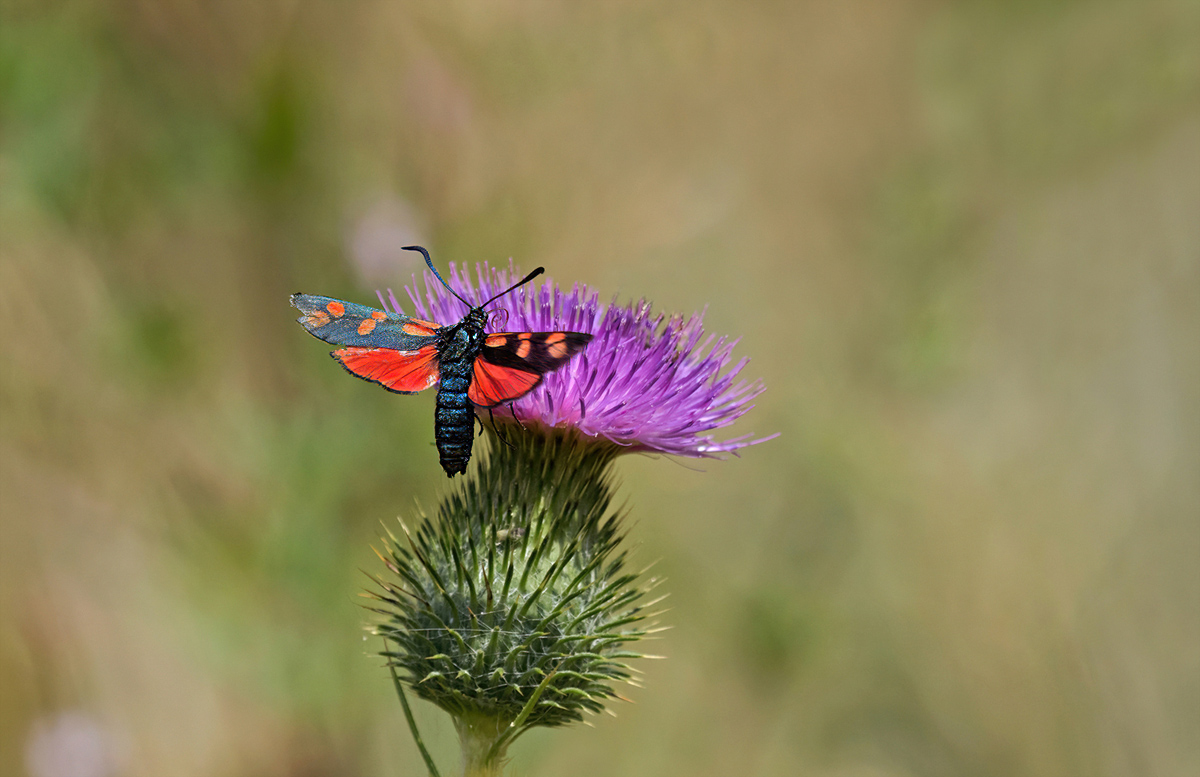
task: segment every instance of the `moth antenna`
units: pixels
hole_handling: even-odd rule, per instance
[[[483,303],[479,307],[484,307],[499,298],[527,283],[545,271],[543,267],[538,267],[520,281],[512,286]]]
[[[455,292],[441,275],[433,264],[429,252],[423,247],[414,245],[402,247],[402,250],[418,251],[422,254],[429,268],[443,285],[457,298],[470,308],[476,307]]]

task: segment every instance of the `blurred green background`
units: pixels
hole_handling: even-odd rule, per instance
[[[733,433],[783,434],[724,463],[627,456],[619,465],[639,564],[657,560],[673,605],[641,690],[594,726],[530,734],[513,748],[517,775],[1198,775],[1200,765],[1200,2],[1020,2],[327,2],[204,0],[8,1],[0,14],[0,508],[0,774],[40,777],[422,774],[421,764],[356,605],[380,522],[434,503],[447,485],[431,445],[432,396],[400,398],[346,377],[296,324],[286,295],[299,290],[372,303],[375,287],[401,287],[418,265],[397,246],[421,240],[443,261],[507,261],[670,311],[706,310],[710,330],[735,335],[770,389]],[[416,714],[444,770],[453,774],[457,745],[448,717],[422,702]]]

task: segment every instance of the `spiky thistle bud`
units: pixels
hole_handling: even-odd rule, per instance
[[[627,660],[641,655],[627,647],[647,634],[645,594],[656,582],[626,570],[619,513],[612,509],[611,463],[619,449],[610,443],[586,440],[571,430],[522,431],[512,426],[506,443],[493,439],[489,454],[473,477],[462,478],[432,518],[426,516],[414,533],[402,523],[404,538],[387,536],[381,556],[394,578],[377,578],[376,611],[385,617],[375,628],[390,647],[384,654],[418,694],[454,716],[467,762],[477,761],[476,773],[491,774],[515,736],[535,726],[559,726],[603,710],[607,701],[618,696],[614,684],[633,681]]]

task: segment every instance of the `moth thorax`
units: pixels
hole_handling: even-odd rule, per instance
[[[483,329],[489,321],[489,314],[481,308],[473,308],[467,315],[464,321],[469,327]]]

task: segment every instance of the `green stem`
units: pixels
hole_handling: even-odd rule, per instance
[[[502,777],[507,745],[496,747],[509,727],[509,720],[478,714],[465,713],[455,716],[455,724],[459,735],[462,754],[462,777]]]

